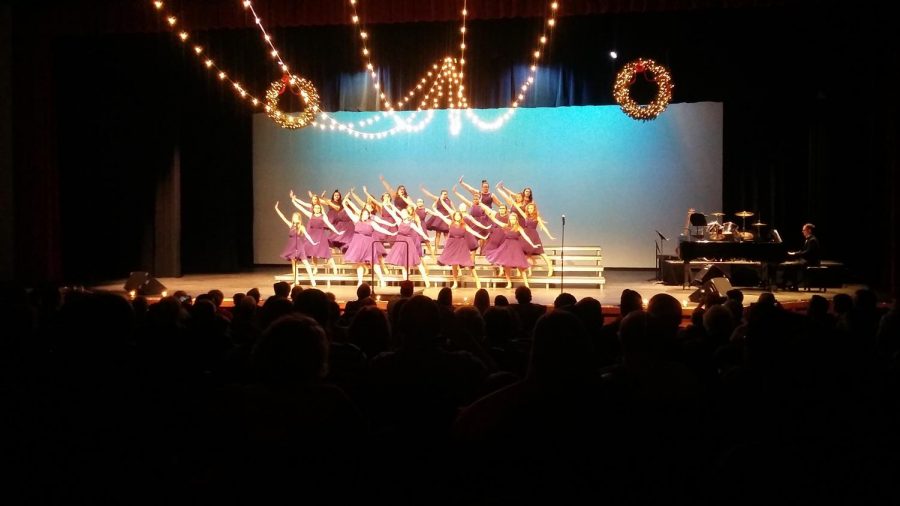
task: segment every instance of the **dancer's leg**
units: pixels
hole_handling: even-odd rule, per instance
[[[425,288],[429,288],[430,286],[429,277],[428,279],[427,271],[424,266],[424,262],[419,262],[418,267],[419,271],[424,282]]]
[[[377,264],[373,266],[373,268],[378,279],[381,287],[385,287],[386,285],[383,275],[382,270],[378,264]]]
[[[547,270],[547,275],[548,277],[552,277],[554,271],[552,263],[547,254],[541,254],[541,256],[545,262],[547,266],[548,272]]]
[[[310,280],[311,286],[315,287],[316,286],[316,282],[311,265],[309,264],[308,260],[304,259],[303,258],[303,263],[304,265]],[[299,271],[299,267],[298,265],[298,269]]]

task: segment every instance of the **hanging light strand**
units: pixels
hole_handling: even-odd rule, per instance
[[[191,35],[187,27],[180,21],[178,17],[167,9],[165,3],[160,0],[155,0],[151,3],[155,9],[166,22],[169,27],[184,46],[190,46],[194,55],[209,72],[217,77],[220,81],[228,83],[233,91],[240,99],[248,102],[255,108],[262,108],[265,102],[246,89],[240,82],[233,79],[225,69],[221,67],[208,55],[205,47],[199,44],[191,44]]]
[[[530,56],[531,63],[528,74],[524,82],[519,86],[518,90],[507,111],[490,122],[480,118],[476,112],[467,108],[466,115],[476,128],[483,131],[492,131],[500,128],[514,115],[515,111],[524,100],[535,81],[539,62],[546,52],[546,47],[557,24],[557,20],[560,4],[559,0],[551,0],[536,44]]]

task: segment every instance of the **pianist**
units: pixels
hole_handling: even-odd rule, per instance
[[[816,226],[811,223],[807,223],[802,228],[802,232],[804,239],[804,243],[801,250],[788,252],[789,260],[783,264],[784,268],[783,286],[788,289],[796,290],[799,282],[803,280],[803,276],[807,267],[811,267],[819,266],[821,261],[821,257],[819,241],[814,234]]]

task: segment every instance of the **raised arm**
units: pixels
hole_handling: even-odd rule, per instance
[[[454,213],[457,210],[452,207],[452,200],[449,206],[444,200],[439,198],[437,201],[441,206],[442,207],[450,214]]]
[[[334,201],[330,198],[326,199],[323,198],[319,201],[329,206],[331,208],[338,211],[342,209],[343,208],[339,205],[333,202]]]
[[[299,206],[296,206],[300,212],[304,214],[307,218],[311,218],[312,217],[312,213],[311,211],[304,208],[304,207],[297,205]]]
[[[377,203],[379,203],[379,200],[375,199],[368,191],[366,186],[363,186],[363,190],[365,195],[366,195],[367,199]]]
[[[288,219],[286,217],[280,209],[279,206],[279,202],[276,201],[275,206],[275,210],[279,217],[286,223],[288,227],[292,227],[293,223]]]
[[[474,195],[476,195],[480,193],[481,192],[463,181],[463,176],[460,176],[458,183],[461,185],[468,191]]]
[[[451,224],[451,220],[441,214],[436,212],[429,208],[425,208],[426,214],[427,213],[440,219],[449,226]]]
[[[538,225],[545,233],[548,237],[549,239],[554,240],[556,240],[555,239],[549,231],[547,227],[546,226],[545,221],[540,217],[538,217]]]
[[[372,222],[372,225],[373,229],[386,235],[392,236],[396,236],[398,232],[393,232],[388,230],[384,228],[376,222]]]
[[[311,209],[313,204],[301,200],[291,189],[290,193],[290,197],[293,204],[300,209],[302,205],[305,209]]]
[[[465,225],[466,230],[470,233],[476,237],[480,239],[487,239],[487,235],[482,235],[480,234],[469,226]]]
[[[407,195],[406,196],[400,195],[401,199],[412,209],[415,209],[416,206],[414,201]]]
[[[471,198],[468,198],[468,199],[457,191],[456,186],[454,186],[452,191],[460,200],[468,204],[471,200]]]
[[[356,202],[360,208],[365,207],[366,202],[358,196],[355,192],[355,191],[351,190],[350,195]],[[348,199],[344,199],[345,201]]]
[[[498,182],[496,186],[497,193],[506,200],[507,204],[512,204],[514,201],[511,196],[504,188],[502,182]]]
[[[342,204],[348,215],[354,224],[360,221],[358,217],[360,213],[359,209],[356,206],[350,199],[346,198],[342,200]]]
[[[396,191],[392,189],[392,186],[386,180],[383,175],[379,176],[381,182],[385,189],[390,195],[392,199],[396,198]]]
[[[424,240],[429,241],[430,239],[416,220],[414,220],[410,222],[410,228],[411,228],[419,234]]]
[[[389,205],[384,207],[395,221],[396,222],[390,225],[396,226],[399,225],[402,221],[396,209],[393,205]]]
[[[487,230],[491,228],[491,227],[483,224],[478,221],[475,217],[470,214],[464,214],[464,219],[468,221],[470,223],[475,225],[484,230]]]
[[[307,239],[312,245],[318,245],[318,242],[314,241],[312,237],[308,234],[307,228],[301,225],[300,229],[301,231]]]
[[[519,228],[519,232],[522,238],[530,245],[534,248],[538,248],[539,244],[534,243],[527,235],[524,230],[525,229]]]
[[[420,189],[425,195],[432,199],[437,200],[440,198],[429,191],[423,186],[421,186]]]
[[[497,214],[496,212],[492,211],[483,204],[481,204],[482,206],[486,208],[486,212],[488,217],[496,224],[500,227],[504,227],[508,224],[503,222],[496,218]]]
[[[345,231],[340,231],[335,228],[330,221],[325,213],[322,213],[322,217],[323,221],[328,228],[334,233],[338,235],[343,235]]]

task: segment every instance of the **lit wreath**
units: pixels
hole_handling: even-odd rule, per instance
[[[671,76],[666,68],[649,59],[639,59],[625,65],[617,74],[614,89],[614,96],[616,101],[627,115],[636,120],[653,120],[666,109],[671,98],[673,85]],[[657,84],[658,92],[654,100],[646,105],[640,105],[631,98],[629,88],[635,81],[637,74],[644,74],[645,78]],[[647,73],[653,74],[652,79]]]
[[[266,93],[266,104],[265,109],[268,116],[280,126],[287,129],[296,129],[305,127],[312,123],[319,112],[320,103],[319,96],[315,87],[309,80],[292,75],[286,75],[282,79],[271,83]],[[295,115],[281,111],[278,107],[279,97],[288,90],[301,98],[305,106],[301,112]]]

